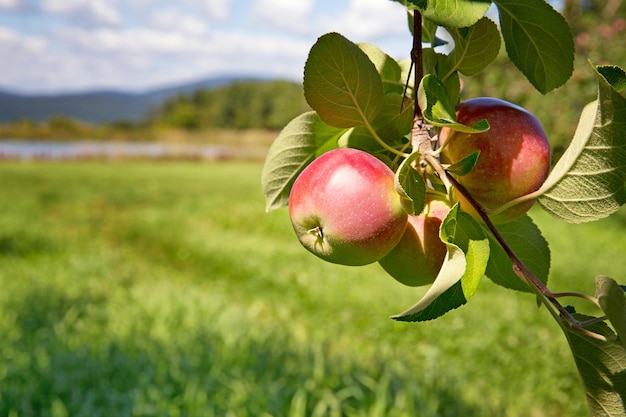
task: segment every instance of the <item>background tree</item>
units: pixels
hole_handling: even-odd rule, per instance
[[[213,89],[205,89],[199,90],[189,95],[180,95],[168,101],[152,115],[152,121],[161,125],[192,130],[210,128],[224,128],[247,129],[251,128],[274,129],[280,129],[290,120],[308,109],[308,105],[304,99],[301,86],[293,82],[281,80],[272,81],[241,81]]]

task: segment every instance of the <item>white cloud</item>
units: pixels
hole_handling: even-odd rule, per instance
[[[49,44],[45,38],[37,36],[25,36],[10,28],[0,26],[0,49],[4,52],[10,51],[10,54],[21,53],[40,53],[44,51]],[[11,60],[2,60],[5,64]]]
[[[59,37],[63,39],[65,44],[82,53],[99,53],[103,54],[118,53],[123,54],[140,53],[144,54],[159,53],[182,55],[189,53],[198,53],[207,48],[208,38],[200,36],[191,35],[185,31],[163,30],[141,27],[132,27],[121,29],[103,28],[92,30],[81,28],[62,28],[57,31]]]
[[[80,19],[84,19],[89,22],[111,25],[117,25],[121,23],[122,19],[121,14],[115,6],[108,0],[43,0],[42,5],[42,9],[46,12],[56,14],[72,16]]]
[[[251,9],[251,22],[257,22],[279,29],[286,29],[298,33],[303,33],[308,31],[310,27],[310,22],[309,17],[311,16],[313,7],[313,0],[256,0]]]
[[[184,0],[184,3],[189,5],[200,11],[204,16],[212,20],[222,21],[227,19],[231,16],[232,0]]]
[[[232,68],[247,57],[273,59],[279,60],[294,55],[303,57],[310,46],[307,42],[286,37],[258,36],[251,42],[249,35],[235,31],[215,31],[199,36],[181,31],[168,31],[145,28],[130,28],[122,30],[103,28],[92,30],[81,28],[63,28],[58,31],[59,37],[64,39],[64,43],[77,53],[107,56],[116,55],[126,57],[141,55],[151,57],[155,60],[162,59],[164,55],[180,58],[176,63],[184,67],[189,61],[202,60],[206,57],[215,63],[222,62],[224,68],[228,67]],[[256,72],[262,67],[257,65]],[[124,65],[122,61],[117,65]]]
[[[386,37],[395,37],[409,34],[405,7],[393,1],[369,0],[350,0],[348,11],[343,14],[338,16],[336,20],[341,22],[341,26],[345,28],[347,35],[357,38],[369,40],[373,40]]]
[[[5,45],[13,44],[19,37],[19,35],[13,30],[9,28],[1,27],[0,25],[0,45],[7,46]]]
[[[19,0],[0,0],[0,9],[6,9],[13,10],[17,9],[20,5]]]
[[[343,2],[344,8],[337,10],[333,10],[329,8],[320,8],[319,13],[316,17],[315,24],[316,36],[335,30],[354,42],[367,42],[375,44],[388,54],[397,59],[403,59],[409,56],[412,42],[407,20],[406,8],[397,2],[376,0],[348,0]]]
[[[90,13],[91,11],[98,21],[109,24],[117,24],[121,23],[122,19],[121,15],[116,8],[112,5],[105,1],[96,1],[92,0],[87,2],[91,6]]]
[[[59,28],[54,34],[66,47],[60,51],[53,50],[43,56],[33,56],[39,68],[44,63],[49,68],[55,68],[54,77],[45,76],[36,81],[49,90],[52,85],[70,85],[72,89],[89,88],[116,88],[138,90],[200,78],[229,74],[273,76],[301,80],[302,68],[310,45],[308,41],[281,36],[258,35],[251,43],[249,35],[235,30],[225,31],[214,30],[208,33],[199,35],[181,31],[168,31],[145,28],[128,28],[123,30],[108,28],[89,30],[85,28]]]
[[[53,74],[56,68],[43,66],[44,60],[47,55],[48,42],[45,38],[37,36],[24,35],[13,29],[0,26],[0,62],[2,62],[2,77],[0,80],[4,85],[9,85],[13,87],[27,88],[33,86],[40,88],[42,84],[42,78],[46,78],[49,74]]]
[[[191,35],[202,35],[208,32],[208,25],[206,21],[196,16],[180,12],[178,9],[170,8],[158,9],[149,15],[148,20],[149,23],[153,28],[165,30],[177,30],[185,32]]]

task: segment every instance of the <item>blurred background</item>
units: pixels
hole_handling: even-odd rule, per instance
[[[179,0],[0,0],[0,417],[49,416],[587,416],[585,397],[561,329],[530,295],[512,292],[485,280],[469,304],[433,322],[409,324],[388,319],[416,302],[425,290],[405,287],[389,278],[378,265],[356,268],[326,264],[303,250],[295,238],[285,209],[266,214],[260,184],[261,164],[271,142],[287,122],[308,108],[301,91],[302,70],[308,51],[319,35],[335,30],[355,42],[373,42],[396,59],[408,58],[411,42],[403,6],[387,0]],[[572,137],[582,106],[596,97],[595,75],[587,61],[626,66],[626,6],[622,0],[571,0],[551,2],[570,22],[576,41],[576,67],[570,83],[542,97],[505,58],[505,53],[480,76],[464,80],[464,97],[490,95],[513,101],[532,110],[546,127],[556,158]],[[561,224],[536,208],[530,213],[552,247],[551,289],[594,293],[593,277],[604,273],[624,283],[626,211],[599,222],[579,225]]]

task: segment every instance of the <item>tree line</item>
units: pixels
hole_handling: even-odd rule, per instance
[[[150,115],[149,122],[160,126],[193,130],[212,128],[256,129],[269,129],[274,130],[281,129],[291,119],[309,109],[304,97],[301,84],[283,80],[271,81],[241,81],[215,88],[198,90],[190,94],[179,95],[167,101]]]

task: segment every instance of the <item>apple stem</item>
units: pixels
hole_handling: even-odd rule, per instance
[[[317,226],[313,228],[308,230],[308,232],[314,235],[319,239],[323,239],[324,238],[324,234],[322,228],[319,226]]]
[[[439,177],[443,183],[447,191],[449,196],[452,186],[449,177],[446,173],[445,170],[440,162],[433,153],[425,154],[424,158],[432,167]]]
[[[490,211],[491,214],[498,214],[505,211],[509,208],[519,204],[526,201],[531,200],[536,198],[543,193],[534,192],[518,197],[499,207]]]

